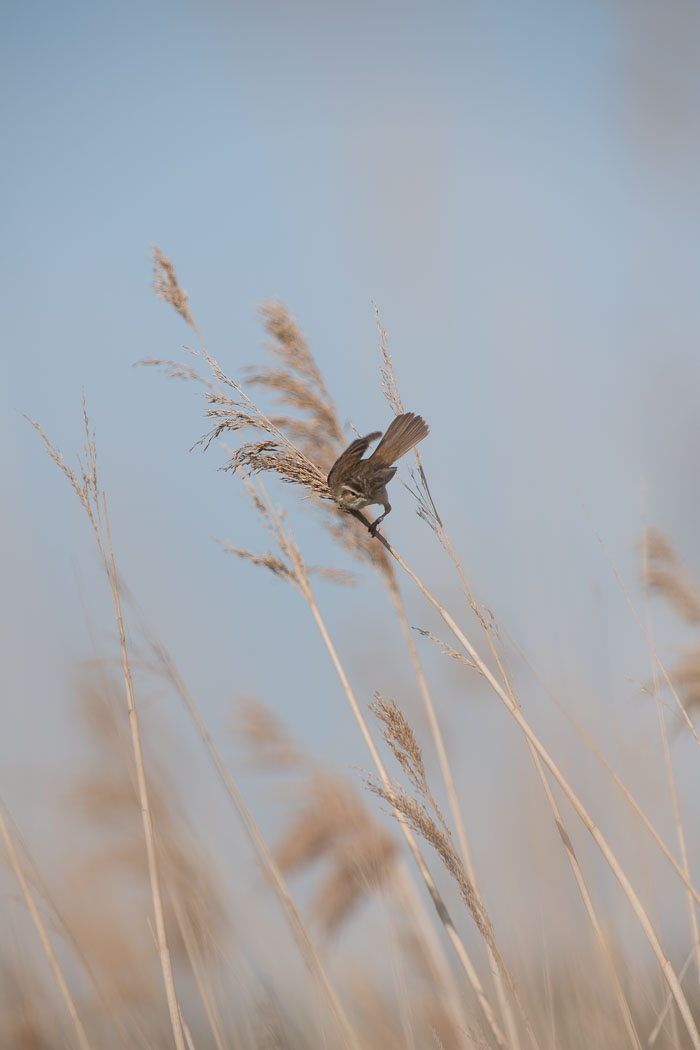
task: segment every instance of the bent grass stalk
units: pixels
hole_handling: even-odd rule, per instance
[[[173,685],[204,744],[214,767],[238,815],[261,868],[279,901],[306,966],[326,997],[331,1010],[336,1019],[346,1045],[351,1050],[361,1050],[356,1035],[328,975],[304,921],[295,903],[287,882],[279,866],[264,840],[202,717],[198,707],[166,647],[159,641],[151,640],[150,645],[166,675]]]
[[[470,881],[477,899],[483,906],[483,900],[479,886],[468,840],[464,821],[440,725],[430,691],[406,617],[405,608],[394,572],[386,573],[387,584],[408,648],[436,752],[461,855]],[[381,323],[377,304],[373,302],[376,322],[380,338],[380,351],[383,363],[380,369],[383,391],[386,399],[397,416],[405,412],[389,350],[387,334]],[[498,962],[487,943],[486,948],[499,1006],[512,1050],[519,1050],[519,1035],[509,1000],[507,996]],[[419,449],[416,445],[413,450],[420,475],[429,494],[422,468]],[[461,569],[454,555],[453,560],[461,574]],[[441,521],[435,510],[436,520]],[[490,634],[486,632],[491,645]]]
[[[268,513],[275,525],[280,544],[292,564],[298,585],[307,602],[340,681],[351,709],[381,780],[388,793],[392,791],[391,780],[369,730],[367,723],[322,617],[309,583],[306,568],[296,545],[284,529],[265,492]],[[496,1041],[501,1048],[507,1046],[504,1034],[497,1021],[474,966],[438,889],[423,858],[414,834],[403,820],[399,819],[401,830],[457,957],[475,993]],[[488,935],[480,928],[482,935],[488,944]],[[490,946],[497,955],[494,941]]]
[[[617,773],[606,760],[584,729],[555,695],[515,641],[511,638],[511,642],[517,650],[519,655],[545,693],[567,720],[592,755],[596,758],[647,830],[666,859],[696,904],[700,905],[700,894],[665,842],[627,786]]]
[[[641,1044],[634,1023],[631,1009],[623,988],[614,957],[604,933],[564,821],[548,780],[541,760],[531,742],[526,740],[528,748],[559,834],[578,889],[613,985],[613,990],[622,1016],[626,1031],[634,1050],[641,1050]],[[492,626],[479,608],[431,495],[421,461],[420,453],[417,447],[413,450],[416,459],[419,479],[414,494],[419,500],[419,513],[431,527],[456,569],[471,607],[482,629],[504,685],[513,706],[520,707],[508,674],[494,642]],[[382,370],[383,384],[390,392],[389,401],[400,409],[402,408],[393,366],[386,347],[386,336],[380,325],[384,366]],[[470,853],[465,836],[461,843],[469,877],[477,893],[479,892]],[[459,832],[461,824],[458,819],[457,826]],[[441,738],[438,726],[437,735]]]
[[[652,924],[640,900],[608,842],[559,768],[523,715],[521,711],[495,677],[451,615],[436,599],[415,573],[382,535],[377,534],[378,540],[409,576],[445,622],[476,667],[508,710],[545,765],[561,788],[582,822],[593,838],[627,898],[662,971],[664,977],[674,998],[694,1048],[700,1050],[700,1036],[688,1003],[675,972],[663,949]]]
[[[121,659],[133,753],[134,757],[155,923],[155,936],[176,1050],[185,1050],[185,1035],[175,986],[172,962],[168,946],[152,815],[147,784],[138,716],[126,643],[118,580],[108,521],[106,497],[98,486],[95,437],[90,431],[85,401],[83,398],[83,417],[86,439],[84,447],[85,464],[79,459],[81,478],[65,463],[61,454],[50,441],[36,422],[28,419],[43,439],[49,455],[70,482],[90,520],[106,574],[114,606],[119,636]]]

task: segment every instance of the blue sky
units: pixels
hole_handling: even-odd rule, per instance
[[[649,519],[667,529],[699,577],[697,457],[700,386],[698,260],[700,161],[697,13],[678,2],[661,18],[652,3],[316,3],[5,4],[1,21],[3,378],[0,399],[3,566],[8,770],[31,778],[34,802],[42,797],[42,772],[27,755],[56,757],[56,739],[70,749],[69,709],[75,664],[111,648],[109,604],[77,503],[20,414],[34,416],[69,458],[81,445],[81,396],[85,390],[111,510],[118,561],[149,622],[168,641],[213,726],[227,726],[233,696],[254,692],[292,720],[300,734],[341,764],[365,764],[361,746],[299,600],[276,581],[224,558],[211,537],[255,547],[263,542],[234,481],[214,470],[220,459],[186,451],[204,429],[193,392],[131,365],[146,356],[184,357],[191,334],[150,289],[150,244],[155,241],[174,262],[211,351],[234,376],[264,352],[257,303],[281,297],[304,329],[344,420],[367,432],[388,420],[377,377],[378,341],[371,300],[380,308],[407,408],[424,413],[433,430],[423,452],[434,495],[476,589],[559,688],[601,706],[614,699],[628,712],[647,669],[643,646],[582,510],[582,499],[631,587],[636,587],[641,478],[645,478]],[[376,633],[388,614],[376,583],[355,593],[321,592],[367,700],[377,680],[392,688]],[[434,542],[400,493],[388,533],[440,593],[461,609],[459,591]],[[282,493],[310,562],[335,556],[292,492]],[[414,623],[434,623],[409,591]],[[450,704],[462,690],[450,679]]]

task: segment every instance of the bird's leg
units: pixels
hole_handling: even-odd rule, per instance
[[[386,488],[383,494],[383,499],[381,502],[384,508],[384,512],[368,526],[368,530],[373,537],[376,537],[376,531],[377,527],[386,517],[391,510],[391,506],[386,495]]]

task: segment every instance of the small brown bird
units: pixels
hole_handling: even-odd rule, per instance
[[[330,491],[337,503],[344,508],[359,510],[373,504],[382,504],[385,512],[368,527],[372,535],[376,535],[376,528],[392,509],[387,496],[386,486],[396,473],[395,462],[429,434],[429,429],[422,417],[413,413],[404,413],[394,418],[374,452],[366,459],[361,459],[369,445],[381,436],[381,432],[374,432],[353,441],[332,466],[327,479]]]

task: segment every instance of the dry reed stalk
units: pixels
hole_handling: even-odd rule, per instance
[[[36,422],[28,420],[42,437],[49,455],[73,487],[90,521],[107,577],[114,606],[119,636],[121,658],[130,730],[136,771],[156,929],[158,952],[176,1050],[185,1050],[185,1041],[165,926],[163,903],[159,877],[153,822],[147,785],[139,725],[126,642],[119,587],[108,521],[106,497],[99,487],[97,473],[96,445],[94,435],[90,430],[85,401],[83,398],[83,417],[85,433],[84,462],[78,457],[80,475],[66,464],[61,454],[50,441]]]
[[[134,902],[134,887],[140,889],[144,877],[143,850],[134,821],[139,819],[133,802],[138,800],[128,729],[118,717],[117,694],[108,678],[91,689],[81,688],[85,718],[95,739],[92,751],[100,756],[99,766],[81,778],[71,793],[87,818],[92,820],[90,830],[98,829],[100,844],[87,857],[75,858],[75,872],[68,872],[68,881],[74,884],[77,878],[96,888],[87,898],[71,896],[72,928],[87,954],[97,959],[102,978],[111,990],[109,999],[127,1010],[131,1032],[138,1014],[156,1001],[150,981],[151,969],[145,964],[144,953],[150,958],[151,943],[141,944],[142,926],[129,924],[129,916],[140,908],[140,900]],[[194,964],[211,960],[227,925],[222,898],[201,845],[187,827],[183,817],[184,801],[179,796],[179,785],[151,758],[149,762],[149,795],[156,825],[159,868],[164,894],[165,914],[172,960],[189,962],[199,988],[202,979]],[[122,915],[113,904],[127,877],[129,887],[128,914]],[[184,922],[191,934],[187,942],[180,937]],[[106,905],[104,900],[111,882],[115,892]],[[112,827],[117,832],[113,841],[103,836]],[[141,1041],[147,1047],[154,1038],[150,1035]],[[133,1045],[133,1038],[123,1045]],[[198,954],[193,955],[192,942]]]
[[[587,915],[599,945],[604,962],[613,984],[613,990],[621,1012],[629,1039],[635,1050],[641,1050],[641,1046],[632,1015],[631,1010],[618,973],[614,957],[611,952],[601,924],[596,912],[571,840],[566,830],[565,823],[544,770],[541,759],[528,739],[527,743],[534,765],[539,777],[559,835],[563,845]],[[471,659],[454,650],[428,631],[419,632],[439,644],[443,653],[477,670],[478,668]],[[513,703],[517,703],[507,675],[505,684]]]
[[[307,602],[340,681],[353,714],[384,788],[390,793],[392,785],[385,766],[369,730],[367,723],[322,617],[309,583],[308,574],[298,547],[270,505],[269,500],[264,498],[268,520],[273,523],[276,530],[280,547],[294,571],[296,583]],[[416,838],[406,822],[398,821],[409,849],[433,902],[437,913],[466,976],[475,992],[493,1035],[500,1047],[506,1047],[505,1037],[496,1018],[477,973],[440,893],[420,852]]]
[[[27,908],[40,940],[54,979],[58,987],[72,1023],[80,1050],[90,1050],[90,1044],[61,966],[55,954],[44,923],[39,912],[8,824],[5,804],[0,799],[0,834],[4,842],[10,864],[21,890]]]
[[[430,691],[405,614],[405,609],[395,575],[386,573],[387,582],[409,650],[436,752],[461,855],[469,881],[482,907],[483,903],[469,844],[466,829],[442,732]],[[433,529],[458,570],[471,604],[481,622],[494,655],[498,659],[490,634],[463,575],[462,570],[433,500],[423,468],[419,447],[413,449],[417,470],[412,492],[418,503],[418,513]],[[381,383],[384,394],[395,415],[403,414],[404,408],[392,360],[389,351],[387,334],[381,323],[377,304],[373,303],[380,340],[380,351],[382,362],[380,369]],[[520,1045],[518,1031],[496,956],[487,941],[486,948],[499,1006],[512,1050],[519,1050]]]
[[[482,675],[505,706],[561,788],[580,819],[593,838],[628,900],[676,1001],[680,1013],[695,1050],[700,1050],[700,1036],[687,1000],[672,966],[664,951],[652,924],[643,906],[610,845],[553,759],[508,693],[495,677],[449,612],[441,605],[419,578],[382,535],[378,534],[377,539],[411,578],[419,589],[445,622]]]
[[[303,804],[277,849],[277,859],[285,870],[297,869],[322,859],[330,869],[314,896],[313,907],[326,932],[332,931],[348,914],[360,896],[388,886],[399,905],[400,912],[406,917],[415,915],[415,898],[409,895],[414,885],[406,877],[406,872],[394,842],[377,823],[350,785],[297,747],[275,717],[260,704],[247,701],[244,708],[243,734],[255,749],[253,759],[255,765],[274,770],[296,766],[305,774]],[[435,975],[429,963],[426,969],[425,934],[412,923],[413,943],[421,948],[411,953],[434,983]],[[412,1001],[399,981],[396,993],[407,1008],[399,1012],[406,1035],[407,1045],[411,1045],[409,1017],[412,1013]],[[460,1040],[451,1014],[442,1004],[436,1008],[436,1016],[442,1017],[442,1030],[447,1026],[452,1033],[451,1045]],[[401,958],[397,958],[391,970],[395,975],[401,968]]]
[[[225,1050],[225,1040],[213,990],[208,984],[205,968],[205,961],[200,947],[197,943],[197,936],[189,917],[178,892],[171,893],[172,903],[180,932],[191,967],[195,981],[205,1012],[214,1042],[218,1050]]]
[[[654,1026],[647,1039],[646,1046],[650,1048],[654,1046],[657,1040],[669,1011],[673,1005],[674,1000],[671,993],[667,992],[666,998],[662,1009]],[[698,947],[696,943],[691,949],[679,973],[679,980],[682,982],[693,960]]]
[[[538,1043],[514,981],[496,943],[491,923],[483,901],[477,893],[468,877],[464,863],[454,844],[451,833],[429,788],[421,752],[411,728],[394,701],[385,701],[377,693],[370,710],[383,725],[383,737],[413,787],[414,795],[392,782],[389,788],[375,777],[366,777],[366,783],[370,790],[389,803],[400,822],[404,821],[438,853],[443,865],[458,885],[460,894],[509,988],[513,1000],[518,1008],[531,1045],[537,1047]]]
[[[659,849],[696,903],[700,906],[700,892],[695,887],[667,845],[629,789],[619,776],[606,760],[584,729],[550,689],[515,641],[511,638],[511,642],[517,650],[520,657],[531,672],[545,693],[571,725],[586,747],[599,762],[654,840]]]
[[[360,1050],[356,1035],[293,898],[281,869],[265,842],[202,717],[198,707],[168,650],[162,642],[150,638],[150,646],[165,676],[173,685],[204,744],[216,771],[237,813],[256,856],[258,863],[279,901],[306,966],[325,996],[342,1036],[344,1044],[351,1050]]]
[[[662,586],[653,580],[652,560],[659,557],[659,547],[675,569],[676,561],[673,551],[660,533],[650,534],[644,523],[642,544],[643,578],[652,586],[659,587],[671,602],[678,607],[678,594],[684,596],[680,606],[685,612],[685,618],[697,623],[700,606],[691,587],[681,580],[677,572],[672,573],[670,583],[667,578]],[[691,876],[686,843],[686,837],[681,814],[663,708],[659,699],[659,679],[657,665],[652,661],[652,672],[661,740],[681,863],[687,878],[691,882]],[[694,899],[688,891],[687,895],[692,942],[695,946],[696,976],[700,982],[700,933]],[[648,594],[645,590],[646,631],[651,639],[653,633]]]
[[[133,951],[125,953],[126,946],[124,937],[116,935],[114,923],[105,927],[105,917],[108,910],[93,891],[88,896],[75,894],[75,887],[79,880],[84,884],[103,887],[104,868],[112,869],[115,858],[113,853],[108,860],[97,872],[82,857],[75,870],[68,869],[67,880],[70,885],[70,904],[80,901],[77,921],[75,911],[60,905],[38,870],[16,828],[13,836],[21,848],[28,880],[51,913],[51,926],[58,931],[74,952],[99,999],[99,1018],[109,1019],[123,1047],[136,1047],[133,1023],[129,1034],[121,1020],[116,1005],[112,978],[116,959],[121,959],[123,973],[128,968],[130,978],[138,988],[137,999],[142,1000],[151,992],[143,990],[147,983],[141,958]],[[102,958],[108,965],[109,969],[101,967],[85,943],[84,928],[87,924],[92,942],[99,941]],[[115,793],[111,791],[104,792],[104,779],[101,784],[104,793],[98,800],[92,792],[91,801],[95,806],[115,806]],[[149,1043],[144,1034],[139,1043],[145,1049]],[[124,800],[123,792],[116,801],[120,805]],[[133,791],[128,800],[133,809]],[[101,1037],[93,1031],[93,1039]],[[79,926],[83,920],[83,931]],[[139,859],[144,855],[141,849]]]

